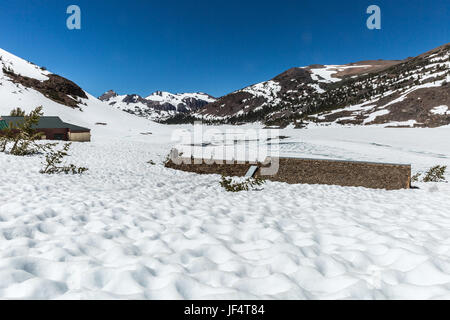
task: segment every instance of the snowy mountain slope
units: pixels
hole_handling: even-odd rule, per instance
[[[43,105],[44,116],[59,116],[65,121],[92,129],[92,136],[94,140],[100,136],[111,135],[119,136],[124,134],[133,135],[150,131],[154,127],[159,125],[109,107],[68,80],[53,74],[4,50],[0,49],[0,115],[8,115],[12,109],[19,107],[28,112],[38,106]],[[65,87],[76,91],[78,96],[64,93]],[[71,101],[68,106],[65,101]],[[59,79],[56,83],[53,79]],[[97,125],[102,123],[107,125]]]
[[[210,103],[214,102],[216,99],[209,95],[204,93],[184,93],[174,94],[167,92],[157,91],[145,98],[142,97],[136,94],[128,95],[119,95],[111,90],[99,97],[99,99],[109,105],[126,112],[152,120],[158,121],[167,119],[181,113],[186,113],[197,110]]]
[[[215,101],[216,99],[209,95],[204,93],[184,93],[174,94],[167,92],[160,91],[156,91],[149,96],[145,98],[147,100],[162,103],[168,103],[176,107],[177,107],[177,111],[183,111],[179,109],[184,106],[188,108],[185,109],[195,110],[195,108],[191,107],[190,102],[197,100],[204,101],[210,103]]]
[[[299,128],[310,122],[319,123],[324,125],[339,124],[370,125],[374,124],[393,125],[411,125],[429,127],[445,125],[450,123],[450,117],[446,114],[432,112],[436,107],[445,106],[450,107],[449,87],[450,77],[450,43],[418,56],[401,61],[363,61],[346,65],[316,65],[300,68],[293,68],[268,81],[253,85],[225,96],[195,112],[189,116],[221,123],[235,123],[261,121],[267,124],[285,125],[294,122]]]
[[[36,79],[40,81],[48,80],[50,72],[44,69],[14,55],[0,48],[0,61],[2,69],[4,68],[8,69],[12,69],[17,74],[28,77]]]

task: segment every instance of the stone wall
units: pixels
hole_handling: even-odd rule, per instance
[[[345,161],[291,158],[279,158],[279,169],[277,175],[263,177],[269,180],[284,182],[291,184],[319,184],[361,187],[392,190],[410,188],[411,180],[411,165]],[[166,167],[184,171],[193,172],[200,174],[218,174],[228,176],[244,176],[252,163],[222,164],[194,164],[188,159],[183,159],[188,163],[176,164],[170,161],[166,164]],[[261,176],[261,170],[259,169],[254,176]],[[258,163],[259,168],[269,165]]]

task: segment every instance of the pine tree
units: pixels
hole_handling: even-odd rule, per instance
[[[35,143],[36,140],[40,139],[41,133],[37,132],[34,128],[39,122],[40,117],[43,115],[42,106],[38,107],[27,115],[25,115],[23,121],[17,122],[16,124],[12,125],[11,129],[16,132],[12,140],[13,144],[9,154],[20,156],[28,155],[36,153],[43,147],[45,148],[47,146],[40,146]]]
[[[10,112],[10,116],[15,117],[24,117],[26,115],[25,111],[20,108],[19,106],[18,108],[14,109]]]

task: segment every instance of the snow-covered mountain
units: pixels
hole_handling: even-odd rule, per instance
[[[418,56],[399,61],[388,61],[384,60],[366,61],[344,65],[315,65],[299,68],[293,68],[268,81],[256,84],[234,92],[223,97],[187,117],[188,122],[194,117],[222,123],[236,123],[261,121],[267,124],[280,125],[294,123],[299,127],[312,122],[325,125],[336,124],[403,126],[436,127],[450,123],[450,43]]]
[[[112,90],[111,89],[98,98],[109,105],[126,112],[152,120],[158,121],[167,119],[181,113],[182,114],[196,111],[208,104],[217,100],[213,97],[204,93],[182,93],[174,94],[167,92],[157,91],[145,98],[136,94],[120,95]]]
[[[270,80],[241,89],[218,99],[204,93],[190,93],[174,94],[158,91],[144,98],[138,95],[121,95],[109,90],[98,99],[87,93],[75,83],[0,49],[0,114],[8,114],[11,109],[18,107],[28,110],[42,104],[46,115],[58,115],[76,124],[93,128],[98,127],[97,123],[117,123],[120,130],[124,130],[123,122],[133,123],[137,121],[141,125],[131,127],[149,126],[147,119],[170,123],[189,122],[197,118],[219,123],[263,122],[268,125],[286,125],[293,122],[298,128],[309,124],[328,125],[365,125],[435,127],[450,124],[450,43],[416,57],[397,61],[379,60],[365,61],[343,65],[315,65],[290,69]]]
[[[59,116],[65,121],[92,129],[93,139],[103,135],[137,134],[148,131],[150,126],[155,126],[156,124],[112,108],[83,90],[73,82],[12,54],[0,48],[0,115],[8,115],[12,109],[19,107],[27,112],[41,105],[46,116]]]

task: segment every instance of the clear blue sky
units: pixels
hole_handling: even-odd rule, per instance
[[[313,64],[338,64],[370,59],[399,59],[416,55],[450,41],[450,0],[444,0],[351,0],[288,0],[207,0],[176,1],[130,0],[125,1],[109,0],[16,0],[2,2],[0,13],[0,47],[72,80],[96,96],[111,88],[121,93],[137,93],[145,96],[156,90],[179,92],[201,91],[219,96],[254,83],[269,79],[291,67]],[[82,31],[69,31],[66,27],[66,8],[72,4],[80,5],[82,12]],[[372,4],[380,6],[382,14],[382,30],[367,30],[365,9]]]

